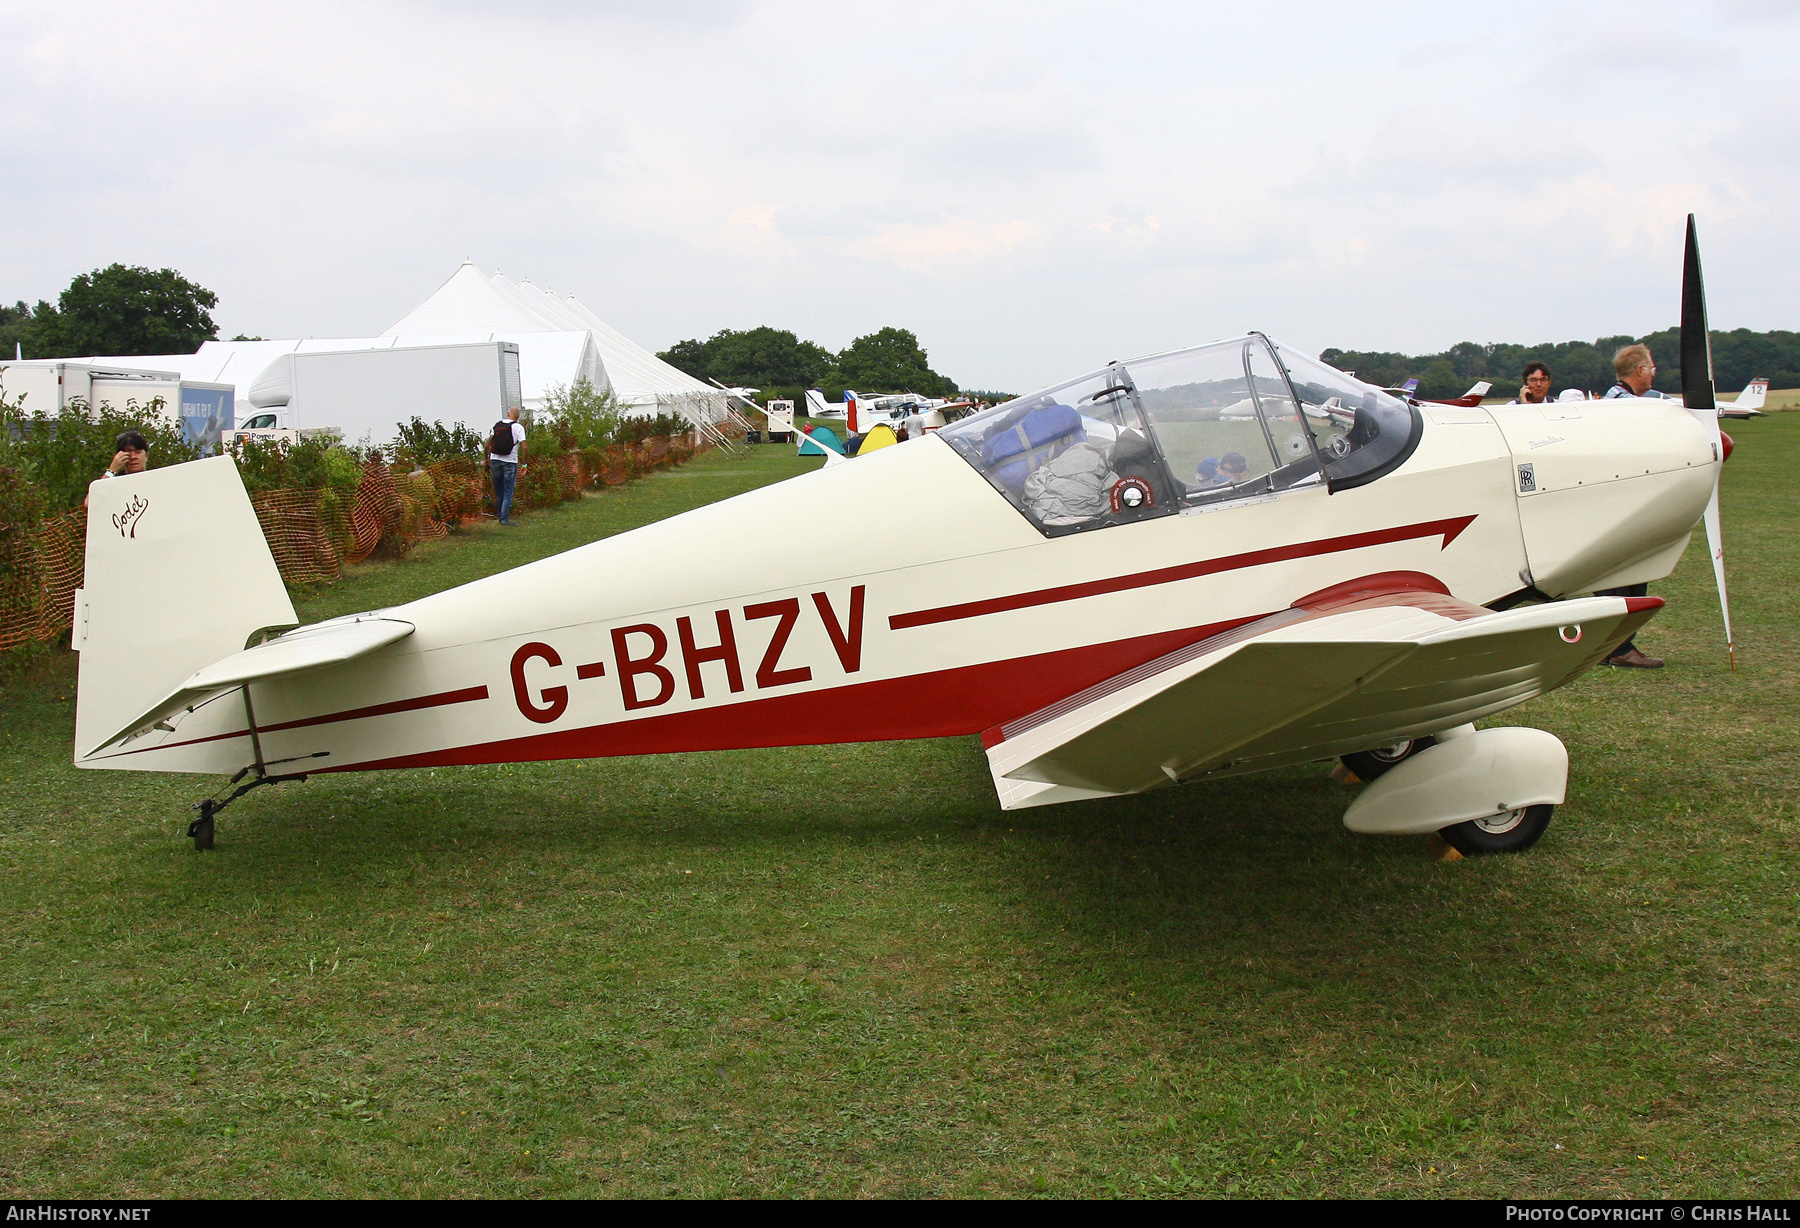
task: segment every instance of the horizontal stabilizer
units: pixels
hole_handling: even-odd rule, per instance
[[[90,755],[141,733],[171,715],[235,687],[339,664],[367,655],[414,633],[413,623],[372,615],[357,615],[308,626],[224,658],[197,671],[182,684],[94,748]]]

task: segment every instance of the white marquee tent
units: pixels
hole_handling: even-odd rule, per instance
[[[233,384],[236,389],[236,412],[239,420],[253,412],[249,397],[252,384],[279,357],[284,354],[407,347],[467,342],[508,341],[519,345],[522,398],[528,409],[538,407],[552,384],[571,384],[583,374],[598,387],[605,387],[605,372],[599,361],[598,349],[586,331],[558,333],[502,333],[441,337],[315,338],[269,341],[208,341],[194,354],[68,360],[179,371],[184,380]]]
[[[561,298],[526,281],[514,283],[498,272],[486,276],[467,260],[440,289],[382,334],[400,344],[486,339],[520,341],[522,375],[528,365],[525,337],[583,333],[594,347],[599,372],[582,371],[597,388],[610,388],[621,403],[641,413],[675,413],[704,424],[718,423],[727,413],[727,394],[680,371],[610,327],[571,295]],[[548,382],[572,383],[572,375]]]
[[[433,294],[377,338],[313,338],[272,341],[208,341],[194,354],[67,359],[73,361],[178,371],[184,380],[234,384],[239,417],[250,413],[250,384],[283,354],[502,341],[518,345],[522,396],[526,409],[539,408],[552,387],[585,378],[598,389],[610,389],[630,412],[676,414],[709,429],[728,415],[727,394],[690,377],[617,332],[571,296],[562,299],[527,282],[514,283],[498,273],[488,277],[467,261]]]

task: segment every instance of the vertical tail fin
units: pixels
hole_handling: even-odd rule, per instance
[[[202,667],[242,650],[250,636],[264,628],[293,626],[298,620],[232,457],[223,455],[94,483],[90,487],[84,587],[76,595],[74,645],[80,652],[75,749],[77,763]]]
[[[1769,386],[1769,379],[1759,377],[1751,381],[1732,403],[1732,408],[1740,410],[1759,410],[1763,407]]]

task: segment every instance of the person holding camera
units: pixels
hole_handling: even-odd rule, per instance
[[[100,473],[99,480],[144,472],[147,468],[147,441],[140,431],[129,428],[115,438],[115,453],[107,468]],[[87,506],[87,496],[83,497],[82,506]]]
[[[110,478],[132,473],[144,472],[147,467],[147,440],[138,430],[130,429],[119,434],[115,441],[115,454],[101,478]]]

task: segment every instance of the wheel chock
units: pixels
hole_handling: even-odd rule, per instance
[[[1448,863],[1463,860],[1463,854],[1444,839],[1440,833],[1434,832],[1427,837],[1426,848],[1429,855],[1435,860]]]

